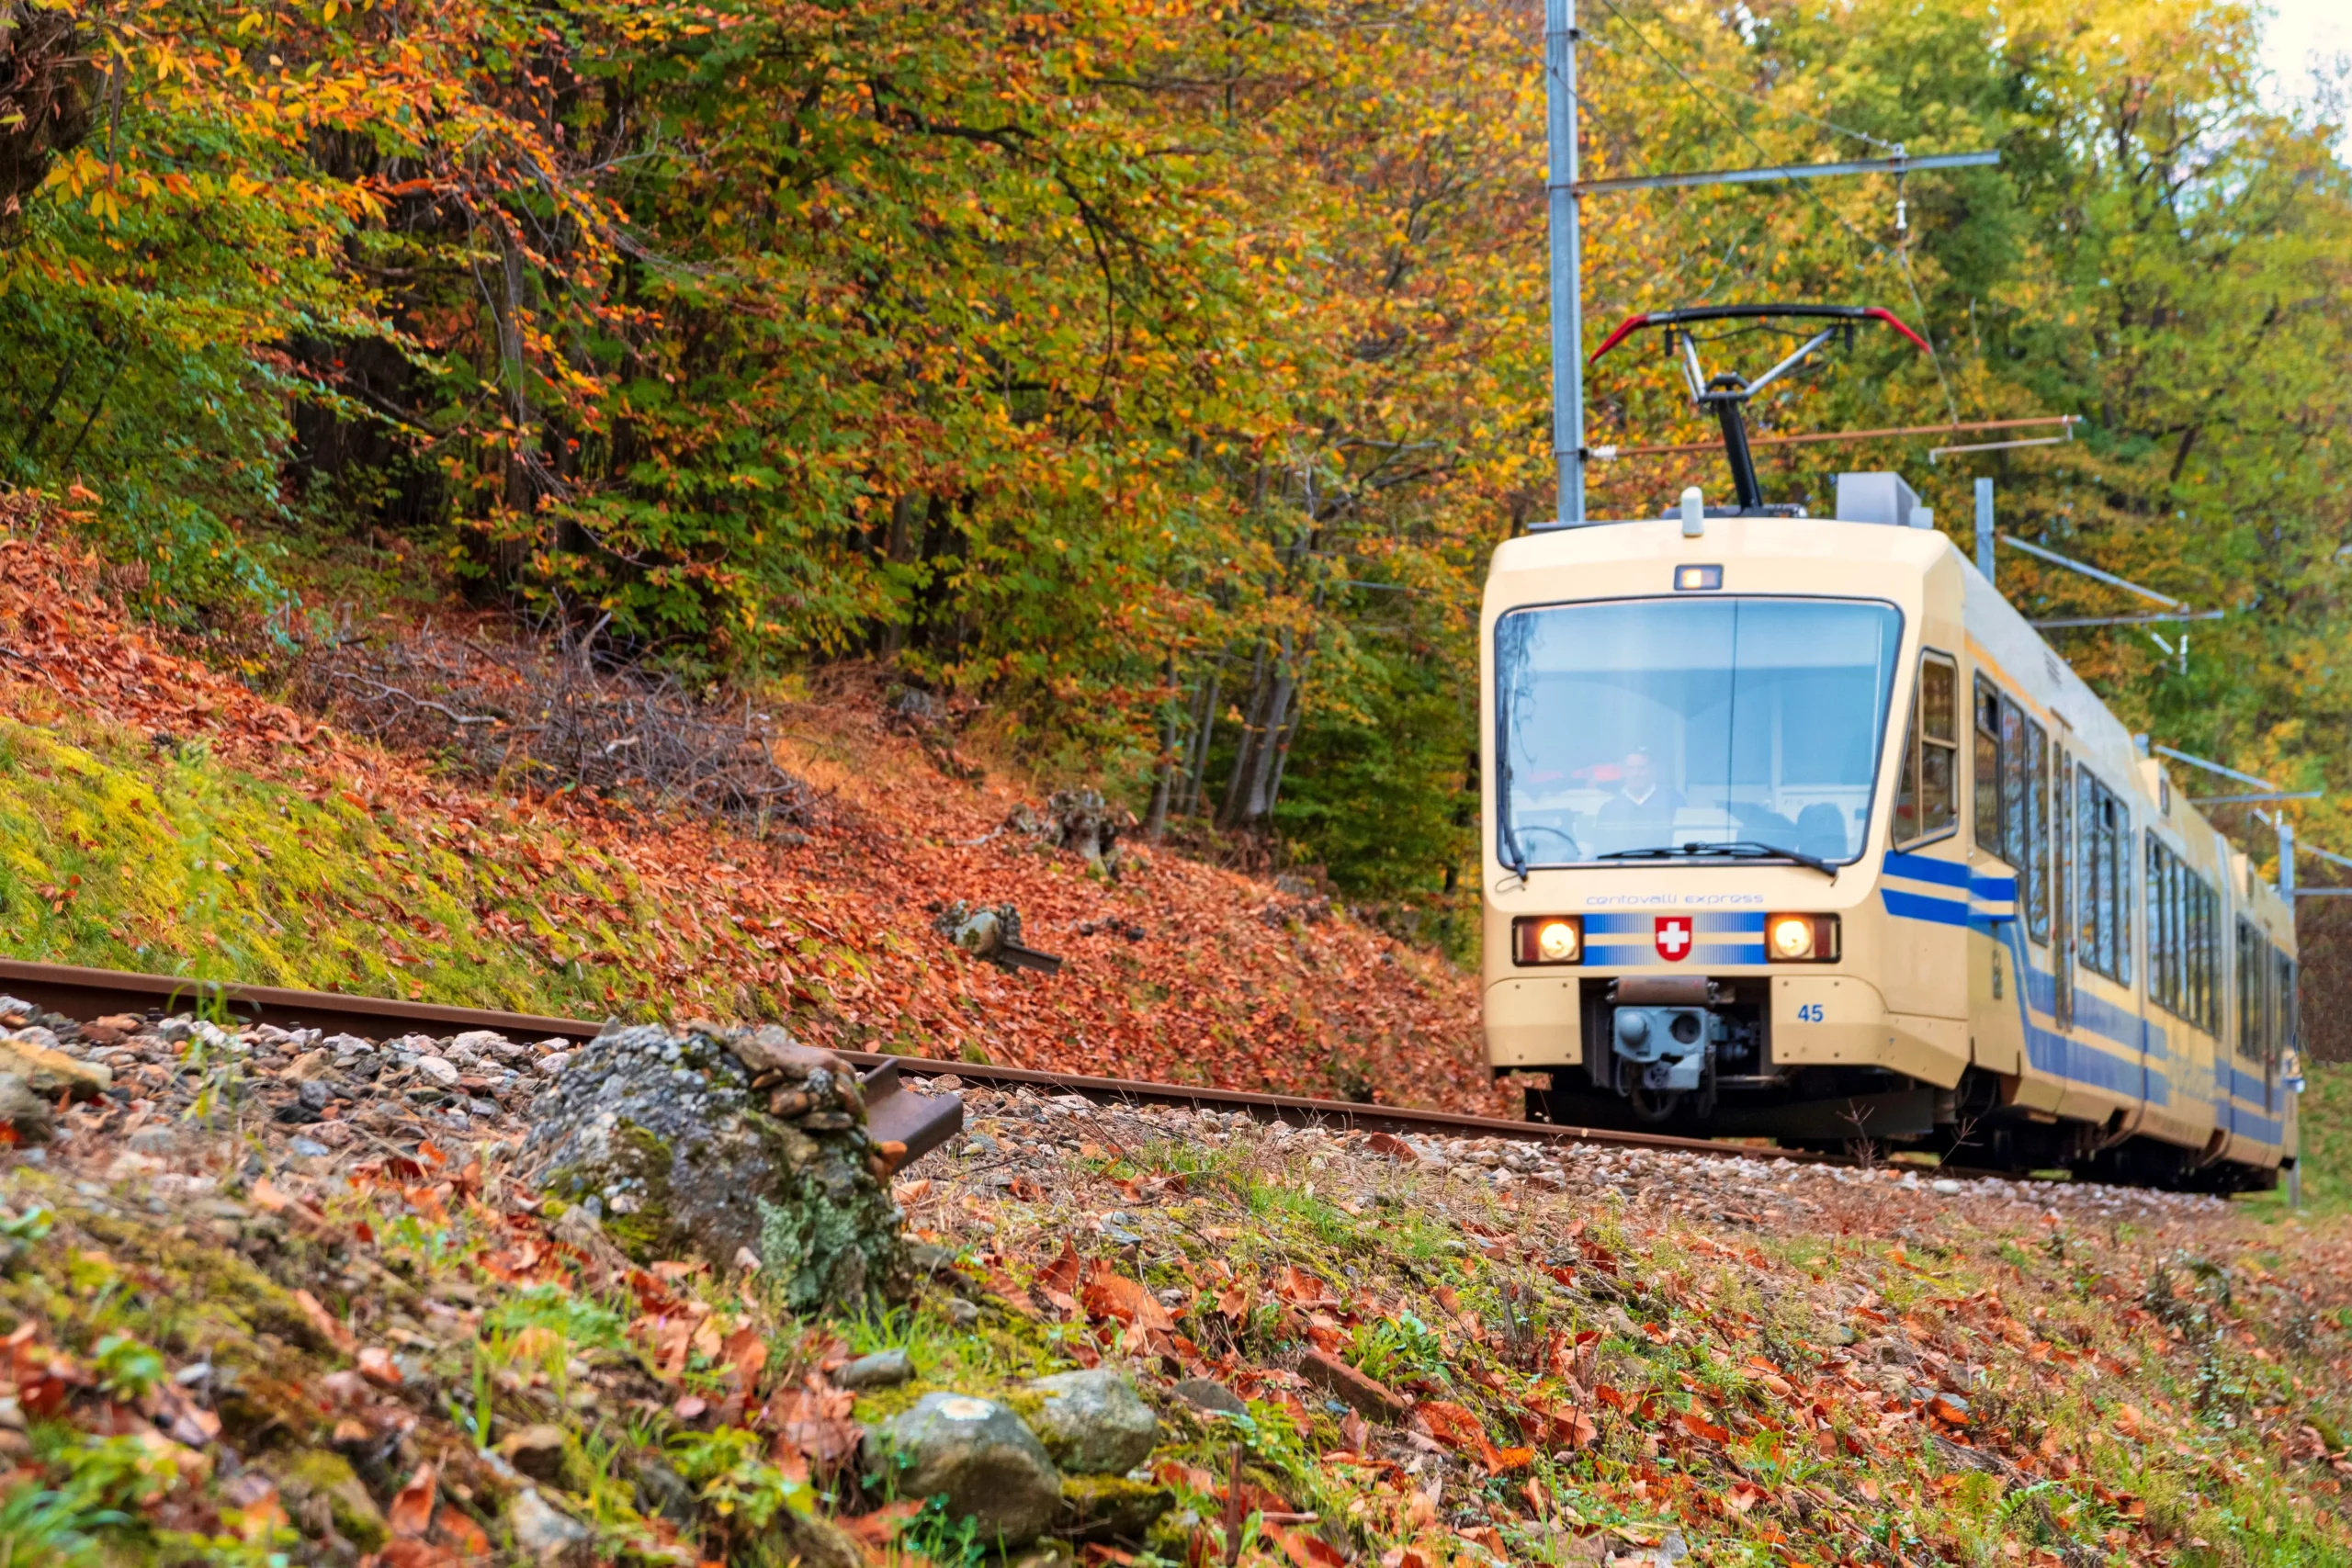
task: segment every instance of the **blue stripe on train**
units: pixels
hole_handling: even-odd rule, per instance
[[[2170,1103],[2172,1085],[2161,1063],[2169,1056],[2163,1031],[2139,1015],[2089,994],[2076,993],[2073,1032],[2062,1032],[2038,1025],[2032,1014],[2055,1012],[2055,976],[2033,965],[2022,942],[2015,908],[2017,880],[2012,874],[1973,874],[1964,863],[1892,852],[1883,858],[1884,875],[1894,880],[1931,885],[1936,893],[1882,885],[1881,899],[1889,915],[1940,925],[1974,928],[2003,941],[2011,953],[2014,973],[2021,978],[2018,999],[2029,1060],[2037,1071],[2162,1106]]]
[[[1881,900],[1889,915],[1945,925],[1964,927],[1969,924],[1969,905],[1963,900],[1934,897],[1882,885]]]
[[[1891,852],[1883,856],[1883,870],[1884,875],[1905,880],[1924,881],[1946,886],[1965,889],[1970,884],[1970,870],[1964,863],[1939,859],[1919,854]]]
[[[2075,1031],[2098,1037],[2132,1054],[2120,1056],[2090,1041],[2037,1024],[2033,1012],[2055,1013],[2056,976],[2032,964],[2017,921],[2009,919],[1996,934],[2010,953],[2014,972],[2026,981],[2017,991],[2029,1062],[2038,1070],[2077,1083],[2131,1096],[2160,1108],[2172,1102],[2172,1086],[2167,1072],[2156,1063],[2168,1058],[2168,1043],[2161,1027],[2105,999],[2078,990],[2074,998]]]
[[[1764,963],[1765,914],[1761,911],[1673,911],[1673,917],[1690,920],[1693,941],[1692,949],[1677,963],[1694,964],[1748,964]],[[1601,964],[1654,964],[1661,961],[1655,946],[1657,914],[1616,911],[1588,914],[1584,918],[1589,960]]]

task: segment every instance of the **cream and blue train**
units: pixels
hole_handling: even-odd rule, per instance
[[[1836,520],[1751,514],[1590,525],[1510,539],[1494,556],[1483,613],[1485,1038],[1496,1071],[1549,1076],[1529,1094],[1531,1116],[1574,1124],[1937,1151],[1962,1166],[2075,1170],[2131,1180],[2226,1189],[2269,1185],[2296,1155],[2293,911],[1946,536],[1893,515],[1891,476],[1849,476]]]

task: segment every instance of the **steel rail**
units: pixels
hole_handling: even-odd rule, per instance
[[[1348,1130],[1618,1146],[1801,1162],[1835,1162],[1835,1156],[1810,1151],[1269,1093],[844,1050],[835,1053],[865,1070],[871,1110],[905,1077],[953,1077],[970,1087],[1072,1094],[1097,1103],[1242,1111],[1257,1121]],[[388,1039],[432,1024],[447,1031],[489,1030],[514,1038],[592,1039],[607,1026],[602,1021],[159,976],[0,958],[0,989],[45,1010],[85,1021],[119,1012],[218,1010],[247,1023],[328,1030]],[[910,1121],[909,1159],[953,1136],[961,1117],[943,1130]]]

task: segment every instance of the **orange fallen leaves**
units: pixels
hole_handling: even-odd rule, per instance
[[[1085,1277],[1080,1298],[1090,1316],[1110,1319],[1125,1325],[1172,1333],[1176,1325],[1165,1308],[1144,1284],[1120,1273],[1105,1260],[1097,1259]]]
[[[395,1537],[421,1538],[426,1534],[432,1524],[437,1493],[437,1468],[429,1461],[421,1464],[395,1496],[386,1513],[388,1526]]]
[[[351,1330],[327,1310],[308,1289],[298,1289],[293,1293],[294,1300],[307,1321],[339,1352],[349,1356],[356,1350],[356,1340]]]
[[[973,1049],[1001,1064],[1147,1077],[1196,1077],[1233,1087],[1329,1094],[1330,1062],[1361,1060],[1395,1102],[1505,1114],[1509,1092],[1491,1083],[1479,1049],[1476,979],[1342,913],[1318,926],[1312,962],[1304,962],[1286,931],[1263,920],[1266,885],[1167,850],[1128,845],[1117,882],[1075,877],[1021,834],[992,835],[1021,798],[1003,784],[944,786],[918,740],[882,733],[865,697],[807,711],[801,728],[821,732],[805,766],[834,791],[832,807],[797,847],[751,840],[699,818],[650,818],[578,793],[520,795],[449,777],[434,761],[355,741],[164,646],[96,592],[93,570],[28,529],[0,542],[0,631],[40,663],[0,662],[0,702],[66,699],[101,724],[203,739],[227,764],[294,788],[336,815],[363,811],[460,861],[477,886],[477,931],[559,969],[581,954],[576,932],[605,929],[628,933],[588,959],[605,971],[619,1010],[740,1015],[745,995],[808,1004],[803,1025],[819,1043],[881,1029],[933,1039],[944,1058]],[[929,900],[940,895],[1009,899],[1067,964],[1055,979],[996,970],[946,947],[930,928]],[[408,969],[414,998],[492,1006],[454,978],[466,965]],[[1141,926],[1156,984],[1136,983],[1129,930]],[[313,968],[244,978],[330,987],[339,980]],[[445,1193],[419,1186],[419,1211],[476,1190],[461,1172]],[[582,859],[601,862],[596,891],[570,872]],[[847,853],[870,872],[846,883],[834,871]],[[418,1163],[440,1174],[449,1157],[437,1148]]]
[[[1460,1404],[1442,1401],[1425,1401],[1414,1405],[1412,1413],[1436,1441],[1450,1449],[1477,1459],[1491,1476],[1532,1463],[1535,1452],[1527,1447],[1497,1448],[1488,1438],[1478,1416]]]
[[[385,1388],[400,1388],[405,1381],[403,1374],[389,1352],[380,1347],[371,1346],[359,1349],[356,1359],[358,1370],[364,1378]]]

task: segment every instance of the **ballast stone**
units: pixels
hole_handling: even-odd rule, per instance
[[[987,1540],[1014,1546],[1034,1540],[1053,1522],[1061,1506],[1062,1478],[1046,1449],[1014,1412],[991,1401],[958,1393],[934,1392],[867,1434],[865,1463],[891,1479],[898,1495],[910,1499],[944,1495],[950,1513],[973,1518]]]

